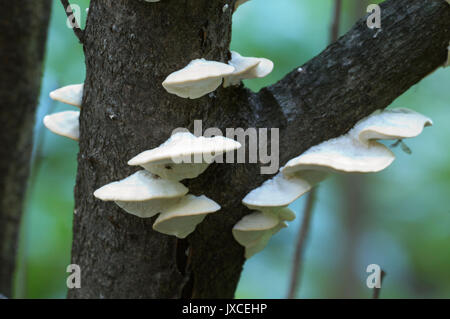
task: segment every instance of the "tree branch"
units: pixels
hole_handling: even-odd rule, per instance
[[[78,23],[74,15],[70,4],[68,0],[60,0],[66,13],[67,17],[70,21],[73,30],[75,35],[78,39],[80,43],[83,43],[84,39],[84,32],[78,24]]]
[[[304,65],[301,72],[294,70],[276,84],[262,91],[262,96],[270,93],[277,102],[277,111],[283,112],[285,124],[282,131],[280,144],[281,164],[300,154],[310,147],[324,141],[341,135],[348,131],[357,121],[378,109],[384,109],[399,96],[423,78],[445,63],[447,52],[447,48],[450,37],[450,5],[442,0],[389,0],[381,3],[382,29],[368,29],[365,17],[359,21],[350,31],[316,57]],[[272,125],[280,125],[283,121],[277,120]],[[293,146],[292,140],[298,141]]]

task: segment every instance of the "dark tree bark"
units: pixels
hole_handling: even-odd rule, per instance
[[[156,147],[167,139],[175,127],[191,128],[195,119],[203,120],[203,127],[233,128],[264,127],[280,127],[280,164],[325,140],[344,134],[360,119],[378,109],[385,108],[397,97],[445,62],[450,34],[450,7],[444,0],[388,0],[382,6],[382,31],[368,29],[365,20],[361,20],[344,36],[302,67],[302,72],[295,70],[278,83],[255,94],[242,87],[220,88],[213,94],[195,100],[183,99],[167,93],[160,84],[167,75],[197,58],[227,62],[231,31],[231,10],[223,11],[224,1],[214,0],[179,1],[169,0],[153,3],[125,0],[92,0],[84,37],[87,72],[80,122],[80,147],[76,192],[72,262],[82,267],[82,288],[69,290],[69,298],[178,298],[233,297],[244,262],[243,248],[234,241],[231,232],[233,225],[249,212],[241,203],[243,196],[271,176],[260,175],[259,164],[213,164],[204,174],[185,183],[193,194],[205,194],[222,206],[222,211],[207,217],[185,241],[153,232],[152,227],[153,219],[140,219],[125,213],[114,204],[102,202],[93,197],[94,190],[108,183],[126,177],[138,169],[127,166],[127,160],[144,150]],[[189,259],[183,253],[189,246]]]
[[[10,297],[11,293],[19,229],[32,149],[32,133],[35,117],[35,111],[38,104],[47,31],[51,7],[51,0],[31,1],[22,1],[1,1],[0,6],[0,125],[1,129],[0,140],[0,284],[0,293]]]

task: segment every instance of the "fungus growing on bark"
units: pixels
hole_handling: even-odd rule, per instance
[[[265,58],[245,57],[241,56],[239,53],[232,51],[232,59],[227,63],[234,67],[235,71],[230,75],[224,78],[224,88],[233,85],[239,85],[242,79],[262,78],[266,76],[272,72],[274,66],[273,62]]]
[[[79,108],[81,107],[83,94],[84,84],[74,84],[76,85],[71,85],[63,87],[53,91],[49,94],[51,99],[62,102],[63,103],[75,106]]]
[[[180,132],[171,136],[165,143],[154,149],[145,151],[139,154],[130,160],[128,164],[133,166],[138,165],[155,174],[163,178],[177,181],[189,178],[195,178],[205,171],[217,156],[230,151],[233,151],[241,147],[240,143],[228,138],[221,136],[217,136],[208,138],[204,137],[198,137],[188,132]]]
[[[162,84],[166,91],[177,96],[184,98],[196,99],[216,90],[221,84],[224,77],[234,73],[234,67],[220,62],[210,61],[203,59],[197,59],[190,62],[187,66],[180,70],[172,73],[166,78]]]
[[[153,225],[153,229],[161,233],[175,236],[179,238],[184,238],[194,231],[197,225],[203,221],[207,214],[214,213],[222,208],[217,203],[203,195],[198,197],[191,195],[186,195],[178,201],[164,210],[158,217]]]
[[[261,186],[253,190],[245,196],[242,203],[250,209],[261,210],[266,208],[287,206],[304,194],[310,190],[312,186],[306,180],[295,177],[290,178],[286,178],[283,174],[279,173],[273,178],[264,182]]]
[[[152,217],[162,212],[169,206],[174,203],[188,192],[187,188],[179,182],[162,179],[144,170],[141,170],[122,180],[110,183],[98,189],[94,193],[95,197],[104,201],[114,201],[120,207],[129,213],[142,218],[147,218]]]
[[[431,126],[433,122],[428,118],[411,110],[403,108],[389,110],[377,111],[359,122],[346,134],[329,140],[312,147],[299,156],[287,162],[285,166],[280,169],[280,173],[249,193],[243,200],[243,204],[252,209],[259,210],[265,217],[254,213],[245,217],[237,224],[239,232],[233,230],[236,240],[245,246],[247,255],[247,248],[251,247],[248,240],[242,240],[256,235],[245,233],[245,237],[241,234],[243,225],[249,226],[254,219],[256,224],[277,216],[279,221],[283,222],[282,218],[274,212],[288,205],[307,192],[318,183],[326,178],[328,173],[363,173],[378,172],[389,166],[395,159],[395,155],[384,145],[374,140],[382,139],[399,140],[417,136],[422,132],[424,127]],[[247,226],[247,232],[255,231],[259,234],[260,230],[253,230]],[[258,249],[266,245],[259,242]],[[264,232],[265,240],[271,237]]]
[[[345,172],[365,173],[378,172],[389,166],[395,159],[395,155],[384,145],[373,140],[388,139],[392,140],[408,138],[417,136],[422,132],[424,127],[432,125],[432,121],[428,118],[418,113],[408,109],[402,108],[392,110],[377,111],[359,122],[346,134],[340,137],[329,140],[312,147],[301,155],[289,161],[280,171],[287,176],[292,176],[302,171],[308,171],[313,170],[318,171],[323,170],[335,173]]]
[[[55,113],[44,117],[43,122],[46,128],[47,128],[52,132],[58,135],[66,137],[78,141],[79,137],[79,118],[80,112],[76,111],[65,111],[63,112]]]
[[[245,247],[245,258],[249,258],[258,252],[264,249],[271,237],[283,228],[287,227],[287,224],[272,214],[260,212],[256,212],[243,217],[233,228],[232,232],[234,237],[238,243]]]

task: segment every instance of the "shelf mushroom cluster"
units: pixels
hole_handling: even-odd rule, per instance
[[[192,61],[184,68],[168,75],[162,84],[166,91],[177,96],[184,98],[196,99],[214,91],[223,83],[224,87],[235,85],[239,85],[242,79],[260,78],[264,77],[271,73],[274,67],[273,62],[264,58],[243,57],[238,52],[231,52],[232,57],[228,64],[202,59],[196,59]]]
[[[56,134],[78,141],[79,137],[79,119],[80,111],[64,111],[45,116],[43,120],[44,125],[51,131]],[[76,84],[63,87],[50,93],[50,98],[60,102],[81,108],[84,84]]]
[[[195,136],[187,131],[173,134],[165,143],[154,149],[142,152],[127,163],[133,166],[140,166],[145,168],[122,180],[105,185],[94,192],[94,196],[104,201],[113,201],[126,212],[142,218],[149,218],[160,214],[153,225],[153,230],[180,238],[184,238],[195,230],[196,226],[203,221],[207,214],[217,212],[221,207],[212,200],[203,195],[197,197],[188,193],[188,189],[179,181],[195,178],[204,172],[218,155],[241,148],[241,144],[233,140],[220,136],[208,138]]]
[[[287,206],[306,193],[332,173],[367,173],[378,172],[386,168],[395,160],[395,156],[389,148],[376,140],[400,140],[417,136],[421,133],[424,127],[432,125],[432,121],[426,117],[409,109],[399,108],[390,110],[378,111],[357,123],[347,134],[334,138],[312,147],[301,155],[288,161],[287,163],[274,178],[267,181],[246,195],[242,202],[247,207],[256,211],[240,220],[233,228],[233,234],[235,239],[246,248],[246,259],[250,257],[264,248],[271,236],[286,226],[285,221],[293,220],[295,216],[288,210]]]

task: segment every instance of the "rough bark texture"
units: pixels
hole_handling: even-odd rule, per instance
[[[154,3],[125,0],[92,0],[84,38],[87,72],[80,123],[81,127],[79,166],[77,179],[72,262],[80,265],[82,270],[82,288],[68,291],[71,298],[173,298],[188,297],[198,298],[233,297],[244,262],[243,249],[232,239],[231,228],[248,211],[240,202],[248,192],[270,176],[260,174],[258,164],[214,164],[201,176],[185,183],[195,195],[204,194],[222,205],[222,211],[207,217],[185,241],[153,232],[152,227],[153,219],[140,219],[125,213],[114,204],[102,202],[93,197],[94,190],[112,181],[124,178],[138,169],[126,165],[128,159],[165,141],[176,127],[192,128],[195,119],[203,120],[203,128],[212,127],[224,128],[280,127],[280,164],[300,154],[311,146],[345,133],[360,119],[377,109],[384,108],[415,83],[444,63],[450,34],[450,7],[444,0],[388,0],[382,6],[382,31],[370,30],[362,19],[343,37],[305,65],[302,72],[295,70],[278,83],[255,94],[242,87],[220,88],[212,94],[195,100],[183,99],[167,93],[160,84],[168,74],[183,67],[194,58],[203,58],[227,62],[231,30],[231,10],[222,10],[226,2],[217,0],[178,1],[170,0]],[[184,253],[189,246],[189,259]]]
[[[19,228],[32,148],[32,133],[40,89],[42,70],[48,23],[51,9],[51,0],[31,1],[21,1],[10,2],[3,1],[0,5],[0,125],[1,129],[0,138],[0,282],[0,293],[10,297],[11,293]]]

